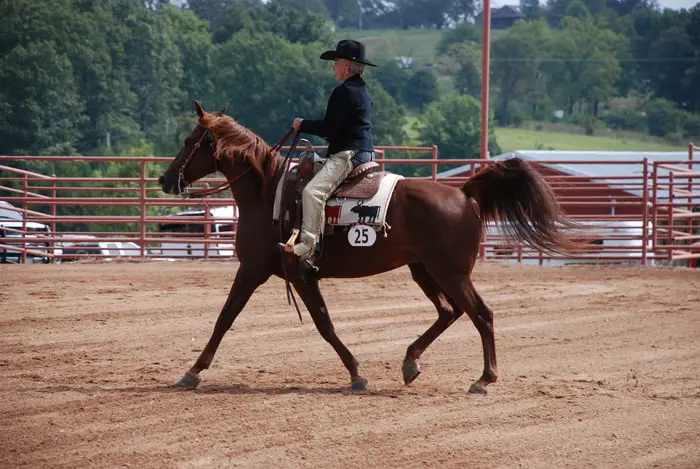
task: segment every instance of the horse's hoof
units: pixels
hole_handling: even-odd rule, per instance
[[[486,395],[487,391],[486,386],[477,382],[475,383],[474,383],[470,386],[469,393],[473,394],[477,394]]]
[[[363,378],[359,377],[354,379],[351,382],[351,389],[354,391],[367,391],[367,388],[368,380],[367,380]]]
[[[417,362],[404,363],[402,369],[403,377],[405,385],[408,385],[414,381],[420,374],[420,370],[419,366]]]
[[[201,383],[201,377],[197,374],[187,373],[174,385],[177,387],[189,389],[195,389]]]

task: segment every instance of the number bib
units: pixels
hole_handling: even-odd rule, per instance
[[[360,224],[352,226],[348,231],[348,241],[350,245],[357,247],[368,247],[374,245],[377,237],[375,230],[371,226]]]

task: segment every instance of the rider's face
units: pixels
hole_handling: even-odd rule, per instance
[[[347,77],[348,70],[349,66],[349,62],[344,59],[335,58],[333,65],[333,69],[338,80],[343,82]]]

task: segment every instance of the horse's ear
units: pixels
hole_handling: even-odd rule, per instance
[[[225,115],[226,111],[228,107],[229,103],[227,102],[225,105],[217,114],[221,116]]]
[[[197,100],[195,100],[193,101],[195,109],[195,110],[198,116],[201,118],[204,116],[205,111]]]

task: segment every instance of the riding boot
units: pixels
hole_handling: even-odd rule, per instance
[[[300,236],[300,242],[294,246],[293,251],[308,267],[313,267],[316,246],[324,230],[325,224],[325,205],[328,198],[353,169],[351,159],[357,152],[353,150],[337,152],[330,156],[324,165],[305,187],[302,193],[302,209],[303,213]]]

